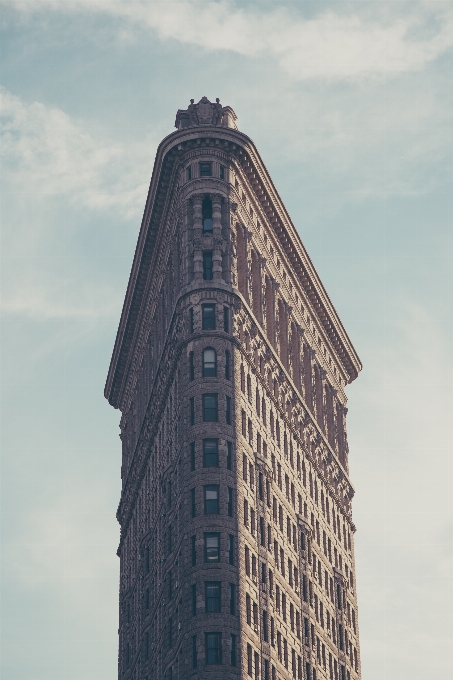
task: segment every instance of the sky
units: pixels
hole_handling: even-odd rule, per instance
[[[185,0],[154,2],[98,0],[0,0],[1,153],[1,361],[2,383],[1,604],[3,680],[108,680],[117,673],[118,526],[115,517],[120,491],[119,413],[104,400],[103,391],[158,143],[173,130],[175,111],[204,96],[234,108],[239,129],[252,137],[362,361],[364,370],[347,389],[351,480],[356,490],[353,505],[363,680],[453,680],[452,351],[452,83],[453,3],[431,1]]]

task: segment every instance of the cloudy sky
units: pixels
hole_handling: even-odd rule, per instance
[[[172,131],[176,110],[206,95],[236,109],[239,128],[253,138],[363,362],[364,370],[348,390],[351,476],[356,490],[354,508],[363,680],[453,679],[452,496],[451,438],[452,106],[453,6],[451,2],[260,0],[111,1],[107,0],[0,0],[2,113],[2,470],[2,679],[7,680],[106,680],[115,677],[117,648],[118,531],[115,516],[120,487],[119,415],[103,398],[104,385],[158,142]]]

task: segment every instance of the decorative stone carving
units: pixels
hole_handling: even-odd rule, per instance
[[[236,116],[232,108],[228,106],[223,108],[218,97],[215,103],[211,103],[208,98],[204,96],[196,105],[193,99],[190,100],[190,104],[186,110],[178,110],[176,115],[175,126],[177,129],[181,129],[194,126],[222,126],[237,129],[235,122]]]

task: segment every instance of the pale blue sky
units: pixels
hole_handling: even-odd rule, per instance
[[[363,362],[364,370],[348,389],[350,463],[353,486],[363,680],[453,679],[452,497],[451,434],[451,315],[452,225],[451,146],[453,7],[451,2],[202,1],[135,2],[99,0],[0,0],[2,113],[2,580],[2,680],[106,680],[115,677],[117,648],[118,527],[114,518],[120,490],[119,414],[103,399],[103,390],[158,141],[172,131],[176,110],[205,95],[235,108],[239,128],[254,140]]]

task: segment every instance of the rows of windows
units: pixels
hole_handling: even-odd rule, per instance
[[[202,377],[217,377],[217,354],[214,348],[208,347],[202,351]],[[224,371],[224,375],[225,379],[230,380],[231,368],[230,350],[225,350]],[[189,352],[189,378],[191,382],[195,379],[195,365],[194,352]]]
[[[216,313],[216,303],[209,303],[207,304],[202,304],[201,309],[202,313],[201,317],[202,323],[202,330],[217,330]],[[229,333],[230,323],[230,311],[228,306],[223,306],[223,328],[224,332]],[[194,307],[189,308],[189,320],[190,332],[193,333],[195,329]]]
[[[221,532],[205,532],[203,535],[203,559],[206,564],[217,563],[221,561]],[[234,535],[229,534],[227,538],[228,564],[235,566],[235,540]],[[190,540],[191,566],[197,566],[199,559],[199,553],[197,547],[197,539],[196,535],[192,535]]]
[[[335,545],[332,550],[332,540],[328,538],[325,530],[321,530],[319,522],[311,512],[311,521],[314,538],[320,547],[323,547],[324,553],[335,567],[343,570],[343,565],[352,591],[354,584],[353,573],[342,556]],[[345,522],[340,523],[340,514],[336,513],[333,504],[329,511],[329,503],[322,490],[321,495],[321,503],[324,515],[329,523],[331,519],[334,532],[347,551],[351,552],[351,543],[350,532],[346,531]],[[284,483],[281,463],[272,454],[271,459],[274,478],[280,490],[285,492],[287,499],[296,511],[296,492],[294,484],[286,473],[284,476]],[[245,452],[243,458],[243,478],[254,491],[255,483],[255,477],[254,464],[250,462]],[[267,480],[265,486],[263,476],[260,472],[258,488],[260,499],[267,502],[268,507],[270,507],[271,497],[270,484]],[[273,520],[283,534],[283,511],[282,506],[278,504],[278,519],[277,515],[277,500],[273,496],[272,503]],[[242,411],[242,432],[245,437],[249,436],[249,440],[253,440],[253,431],[252,424],[249,418],[247,428],[245,411]],[[291,540],[291,521],[287,515],[287,536],[289,543],[293,542],[295,551],[297,551],[296,525],[292,525],[293,538]],[[303,503],[301,494],[297,492],[297,500],[298,512],[308,518],[308,508],[307,503]],[[310,489],[316,503],[318,503],[318,486],[316,480],[314,483],[310,472]],[[271,550],[270,535],[270,528],[268,524],[268,546]],[[264,533],[261,532],[261,544],[265,545]],[[252,520],[251,528],[253,535],[255,527]],[[305,480],[305,467],[303,463],[304,478]]]
[[[345,550],[351,552],[351,535],[345,524],[344,519],[340,521],[340,515],[335,513],[334,503],[330,501],[322,488],[320,494],[318,483],[310,471],[308,477],[310,495],[317,506],[321,506],[322,511],[327,520],[328,524],[332,524],[333,531],[343,545]],[[279,419],[270,408],[269,413],[269,424],[272,437],[276,439],[279,448],[283,442],[283,451],[285,459],[289,460],[292,470],[295,466],[293,441],[284,431],[282,443]],[[264,425],[267,426],[267,408],[265,396],[261,394],[257,386],[255,396],[256,413],[262,420]],[[248,441],[250,445],[254,447],[254,434],[251,420],[246,417],[245,411],[242,411],[242,434]],[[252,387],[250,374],[246,379],[243,363],[240,368],[241,391],[248,396],[249,403],[252,403]],[[296,455],[297,473],[307,488],[307,477],[305,464],[302,460],[298,449]],[[286,496],[295,508],[295,494],[294,485],[289,479],[288,475],[285,475]],[[279,488],[283,491],[281,467],[278,463],[278,474],[275,472],[275,460],[273,461],[274,477],[278,482]],[[261,453],[262,439],[262,434],[257,431],[256,449]],[[278,398],[278,382],[274,380],[274,392]],[[299,511],[301,514],[301,497],[299,493]]]

